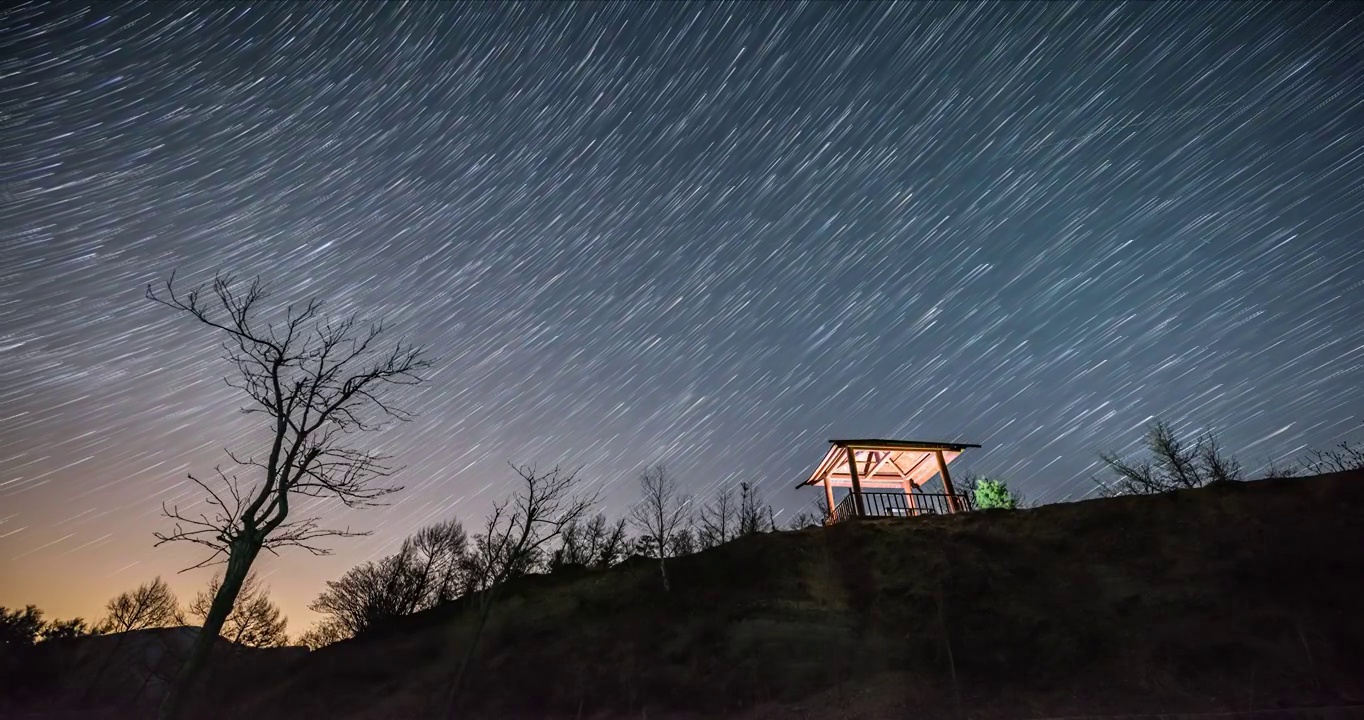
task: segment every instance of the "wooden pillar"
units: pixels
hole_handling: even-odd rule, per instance
[[[827,506],[827,515],[825,519],[827,521],[832,519],[835,508],[833,489],[827,473],[824,478],[823,483]]]
[[[859,475],[856,462],[855,452],[852,447],[845,446],[850,474],[852,489],[854,496],[854,504],[857,517],[865,517],[864,499],[862,493]]]
[[[953,513],[961,512],[961,506],[956,495],[948,468],[948,464],[941,450],[935,450],[934,453],[941,477],[944,490],[948,497],[949,507]]]

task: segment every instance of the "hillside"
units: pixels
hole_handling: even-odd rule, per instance
[[[900,717],[913,710],[926,716],[1015,717],[1117,713],[1221,711],[1364,703],[1364,472],[1222,485],[1159,496],[1133,497],[906,521],[884,520],[757,536],[668,563],[674,592],[664,593],[655,563],[636,560],[606,571],[531,578],[507,590],[494,611],[461,717]],[[465,648],[471,613],[458,604],[419,614],[381,633],[329,647],[261,674],[258,662],[250,700],[237,704],[220,700],[233,675],[222,672],[196,717],[305,718],[434,718]]]

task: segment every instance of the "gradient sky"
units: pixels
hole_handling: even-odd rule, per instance
[[[40,604],[50,615],[94,617],[107,597],[161,574],[187,599],[211,572],[174,573],[199,557],[192,548],[151,548],[161,500],[192,499],[184,480],[260,443],[258,420],[241,416],[213,335],[142,298],[143,285],[176,269],[191,281],[228,269],[391,322],[395,336],[429,345],[441,361],[428,386],[401,398],[422,416],[374,440],[406,466],[394,505],[339,519],[374,536],[337,542],[329,559],[294,553],[260,565],[298,633],[313,617],[304,607],[329,580],[427,522],[456,514],[472,525],[513,480],[505,461],[581,465],[619,514],[642,464],[663,461],[694,493],[752,478],[788,513],[814,498],[792,489],[837,436],[964,440],[986,446],[960,460],[964,469],[1000,476],[1037,501],[1071,500],[1091,491],[1097,451],[1131,446],[1152,415],[1217,432],[1250,465],[1360,436],[1364,356],[1364,25],[1360,4],[893,4],[857,3],[622,4],[282,3],[189,5],[150,3],[12,4],[0,16],[0,178],[0,605]]]

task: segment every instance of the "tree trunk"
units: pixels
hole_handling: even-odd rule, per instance
[[[158,713],[158,720],[179,720],[190,691],[200,673],[207,664],[226,619],[231,612],[244,581],[259,550],[259,546],[245,541],[233,546],[221,586],[215,597],[202,627],[191,648],[189,656],[161,704]]]
[[[476,661],[478,645],[487,622],[494,598],[493,594],[497,586],[491,586],[479,596],[479,614],[473,635],[469,642],[464,658],[458,668],[447,697],[445,717],[452,720],[457,717],[457,709],[461,696],[465,678],[470,667]]]
[[[660,553],[659,564],[662,581],[665,592],[670,592],[670,585],[665,563],[665,559]]]

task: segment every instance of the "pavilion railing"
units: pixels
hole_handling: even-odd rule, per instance
[[[860,495],[862,499],[863,517],[911,517],[974,511],[974,505],[969,495],[950,496],[944,493],[915,493],[908,495],[902,492],[863,491]],[[835,523],[858,516],[856,498],[858,494],[850,491],[835,507],[829,520]]]

